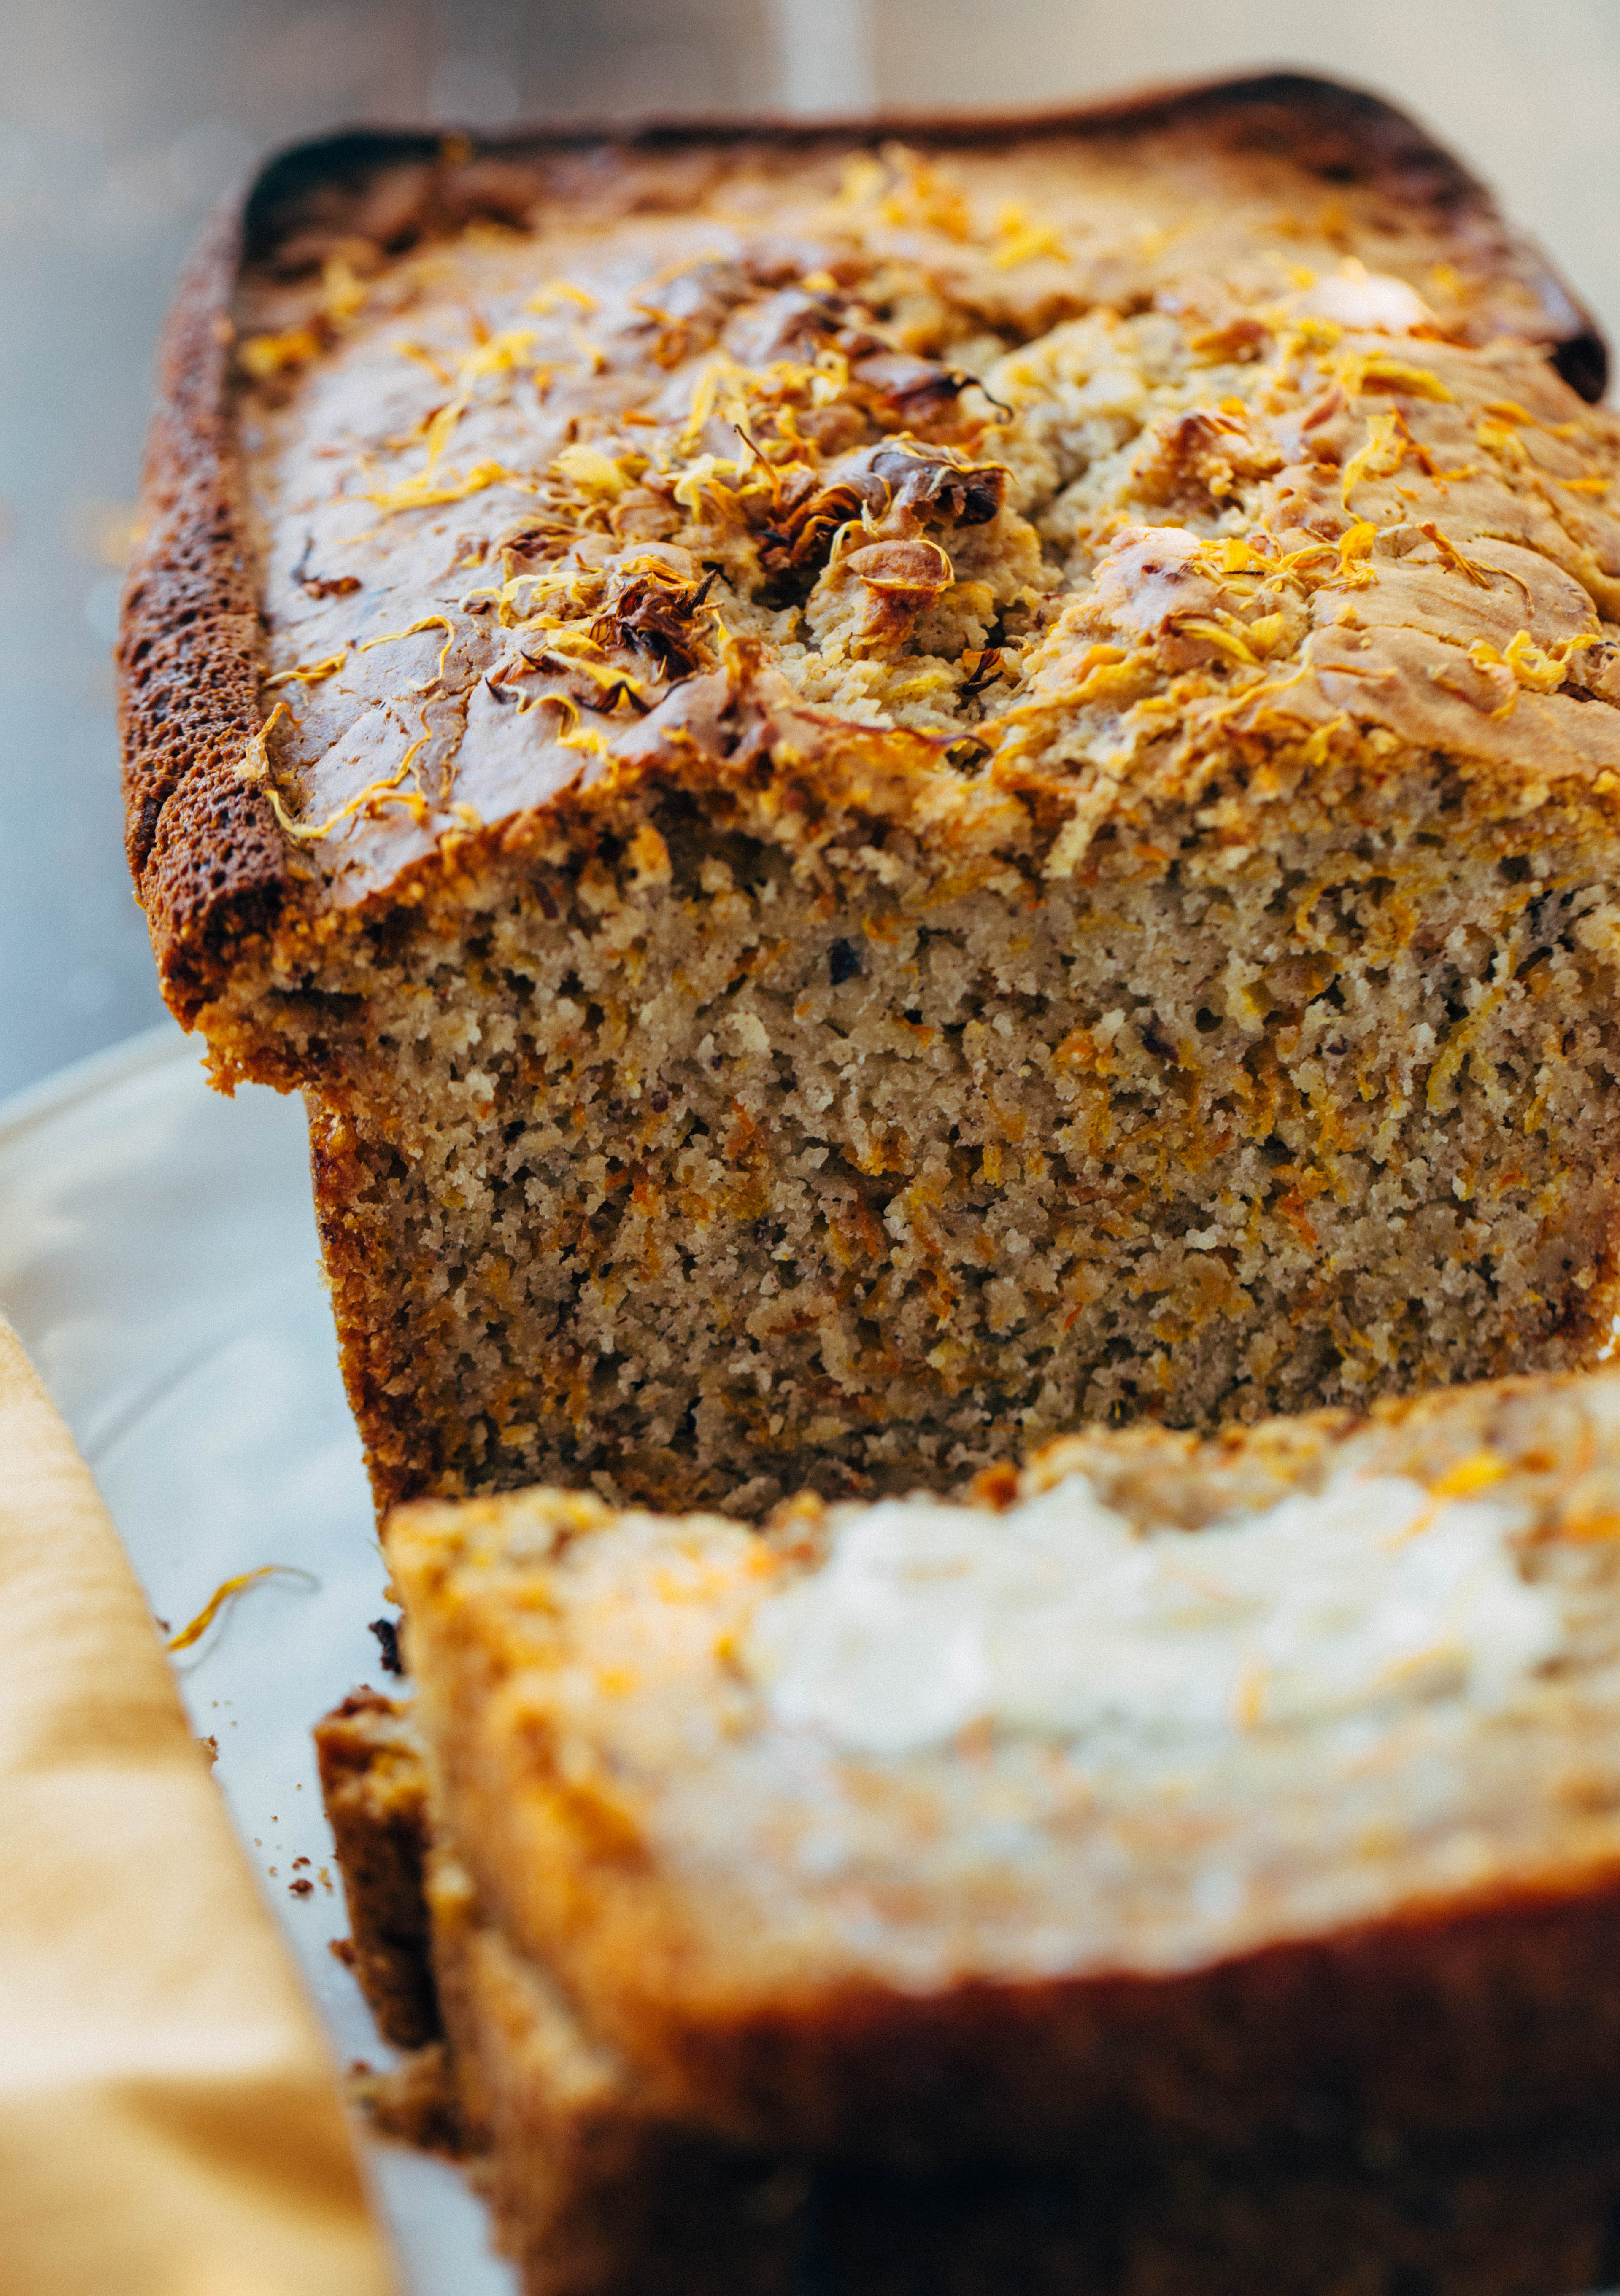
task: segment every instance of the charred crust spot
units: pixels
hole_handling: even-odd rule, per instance
[[[1583,400],[1595,405],[1600,402],[1608,387],[1610,361],[1607,344],[1595,329],[1587,328],[1555,345],[1551,353],[1551,363],[1561,376]]]
[[[720,570],[711,568],[701,585],[683,585],[661,579],[647,570],[613,578],[602,611],[591,626],[592,639],[605,648],[628,647],[645,657],[662,676],[677,678],[692,675],[699,661],[694,626]]]
[[[378,1641],[381,1665],[384,1672],[403,1677],[406,1671],[400,1651],[398,1622],[386,1617],[381,1617],[368,1623],[368,1630]]]
[[[1004,465],[965,463],[917,446],[883,443],[850,459],[831,483],[818,487],[807,468],[785,476],[769,524],[761,529],[760,562],[765,575],[764,602],[784,604],[802,601],[825,565],[836,531],[853,519],[901,511],[917,519],[972,526],[994,520],[1004,502],[1007,474]]]

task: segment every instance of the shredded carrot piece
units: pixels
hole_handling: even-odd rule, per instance
[[[424,434],[428,452],[421,470],[391,488],[370,492],[365,496],[389,512],[461,500],[496,483],[527,484],[500,463],[481,462],[465,473],[447,472],[440,479],[438,465],[459,422],[472,403],[479,380],[533,364],[530,355],[535,330],[508,329],[494,336],[474,317],[475,347],[458,362],[453,397],[429,419]],[[414,346],[400,345],[404,356],[424,357]]]
[[[1341,488],[1341,504],[1348,510],[1352,490],[1364,479],[1394,476],[1409,458],[1417,463],[1426,475],[1443,483],[1473,475],[1476,466],[1464,464],[1443,471],[1429,453],[1413,435],[1403,415],[1398,410],[1373,418],[1366,442],[1345,467]]]
[[[628,480],[619,459],[607,455],[602,448],[585,442],[563,448],[555,457],[553,466],[584,491],[615,498],[623,492]]]
[[[1340,503],[1349,511],[1349,499],[1364,478],[1393,478],[1406,457],[1406,442],[1401,436],[1405,424],[1395,415],[1375,415],[1367,435],[1367,441],[1345,464],[1345,480],[1340,487]]]
[[[1468,1496],[1503,1479],[1508,1472],[1507,1464],[1497,1454],[1482,1448],[1468,1456],[1450,1470],[1431,1486],[1431,1496],[1444,1499]]]
[[[997,217],[996,229],[1000,242],[991,258],[996,268],[1004,269],[1016,267],[1040,256],[1047,255],[1066,260],[1069,250],[1055,227],[1036,217],[1022,204],[1015,202],[1003,207]]]
[[[275,674],[263,681],[266,690],[295,682],[309,685],[319,682],[331,676],[342,667],[347,658],[344,650],[313,662],[296,666]]]
[[[270,790],[272,806],[284,832],[300,842],[313,843],[325,838],[347,819],[393,802],[412,812],[419,824],[425,816],[428,804],[420,791],[402,791],[400,786],[420,752],[433,737],[426,732],[409,749],[393,775],[370,783],[334,811],[325,822],[317,825],[300,824],[287,813],[277,791]]]
[[[236,766],[236,778],[251,783],[267,781],[269,775],[268,739],[282,717],[291,718],[290,707],[284,699],[276,703],[270,715],[248,742]]]
[[[964,195],[945,172],[928,164],[919,153],[901,144],[885,146],[884,157],[898,178],[878,206],[883,219],[897,226],[932,228],[959,242],[968,239],[972,224]]]
[[[842,172],[840,188],[832,203],[836,209],[858,208],[869,203],[883,188],[886,180],[885,172],[880,162],[869,155],[857,154],[845,160]]]
[[[1440,402],[1451,402],[1453,395],[1432,371],[1396,359],[1383,352],[1351,353],[1335,364],[1336,378],[1349,398],[1361,397],[1369,386],[1387,388],[1405,395]]]
[[[1247,573],[1271,575],[1280,570],[1279,562],[1263,554],[1250,544],[1237,537],[1228,537],[1219,543],[1205,543],[1199,545],[1200,558],[1213,561],[1212,570],[1225,574]]]
[[[1539,693],[1553,693],[1565,681],[1571,660],[1583,652],[1608,643],[1600,633],[1580,634],[1558,642],[1546,652],[1535,645],[1528,631],[1522,628],[1502,652],[1485,640],[1476,640],[1468,649],[1469,659],[1484,671],[1501,670],[1510,673],[1512,680],[1503,704],[1491,714],[1496,719],[1506,719],[1516,707],[1519,685]]]
[[[1478,586],[1490,587],[1493,579],[1500,578],[1499,570],[1487,568],[1468,558],[1433,521],[1419,521],[1419,529],[1433,543],[1444,562],[1465,576]]]
[[[431,678],[410,682],[412,691],[422,692],[442,680],[445,660],[455,636],[454,625],[442,613],[422,617],[411,625],[398,631],[382,634],[357,646],[354,651],[360,652],[437,627],[442,627],[447,633],[445,643],[440,650],[435,672]]]
[[[1341,711],[1331,720],[1318,728],[1304,743],[1303,753],[1307,765],[1319,768],[1327,765],[1331,755],[1333,737],[1337,731],[1350,732],[1353,730],[1353,722],[1347,712]]]
[[[489,461],[477,463],[465,473],[448,472],[442,481],[435,482],[425,471],[390,489],[367,492],[364,497],[391,514],[403,510],[455,503],[498,484],[506,484],[525,491],[534,491],[531,484],[497,462]]]
[[[454,375],[434,354],[424,346],[407,340],[399,340],[391,346],[397,355],[412,360],[426,368],[443,387],[452,387]]]
[[[1258,659],[1243,635],[1208,617],[1188,614],[1179,617],[1174,627],[1182,634],[1200,637],[1238,664],[1249,667],[1258,667]]]
[[[284,1574],[300,1578],[313,1588],[319,1583],[312,1574],[296,1566],[271,1562],[226,1579],[215,1591],[207,1603],[187,1626],[168,1638],[165,1647],[170,1653],[185,1650],[199,1641],[225,1605],[253,1583],[272,1575]]]
[[[1223,726],[1232,724],[1243,711],[1262,701],[1266,701],[1303,682],[1311,673],[1308,662],[1283,678],[1249,685],[1213,710],[1210,722],[1215,726]],[[1271,711],[1266,714],[1275,717],[1287,717],[1289,713]]]
[[[264,381],[286,369],[302,365],[318,356],[322,346],[318,336],[308,327],[271,333],[259,333],[245,339],[238,348],[237,357],[243,370],[255,381]]]
[[[366,304],[368,290],[342,256],[329,257],[323,268],[323,315],[334,330],[341,331],[350,325]]]
[[[559,278],[550,281],[539,289],[528,299],[524,308],[539,316],[545,316],[565,305],[572,304],[587,312],[593,312],[600,308],[599,300],[595,295],[572,283]]]
[[[706,510],[722,515],[726,508],[726,496],[735,491],[726,483],[744,472],[744,466],[731,459],[705,454],[696,459],[673,488],[674,499],[698,518],[703,518]]]
[[[547,693],[533,697],[520,704],[520,711],[526,712],[548,704],[558,710],[562,720],[555,737],[561,746],[604,755],[608,746],[604,736],[583,725],[578,704],[567,693]]]

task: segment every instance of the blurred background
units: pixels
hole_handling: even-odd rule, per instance
[[[122,865],[110,647],[132,519],[154,339],[177,270],[201,217],[266,150],[356,120],[499,127],[527,119],[732,113],[766,107],[805,113],[1054,103],[1150,82],[1280,63],[1315,68],[1377,88],[1415,111],[1497,186],[1510,213],[1539,236],[1612,334],[1620,327],[1620,4],[1609,0],[0,0],[0,1096],[160,1017],[145,936]]]

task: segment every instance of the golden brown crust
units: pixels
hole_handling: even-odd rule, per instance
[[[1012,2288],[1048,2296],[1320,2296],[1324,2288],[1423,2289],[1431,2296],[1512,2296],[1603,2285],[1613,2276],[1617,2167],[1608,2127],[1567,2118],[1546,2136],[1441,2149],[1414,2148],[1389,2127],[1348,2122],[1341,2095],[1311,2095],[1295,2142],[1248,2158],[1187,2141],[1144,2150],[1116,2128],[1098,2130],[1062,2165],[1039,2171],[958,2165],[943,2177],[907,2175],[739,2144],[652,2112],[634,2080],[604,2062],[558,1995],[484,1929],[452,1923],[438,1938],[441,1975],[464,2006],[450,2069],[484,2098],[489,2155],[477,2172],[495,2211],[498,2244],[519,2265],[526,2296],[711,2296],[716,2289],[781,2296],[812,2284],[834,2296],[1005,2295]]]
[[[228,309],[241,250],[241,222],[231,215],[205,234],[185,275],[160,351],[158,406],[147,447],[142,500],[144,529],[126,586],[118,661],[128,857],[172,1007],[188,1023],[222,980],[234,947],[273,924],[287,889],[284,850],[266,799],[236,778],[235,764],[259,722],[258,596],[243,532],[228,390],[233,349]]]
[[[535,157],[607,151],[621,172],[648,157],[686,155],[700,172],[705,151],[762,138],[776,149],[851,143],[848,129],[719,129],[698,125],[607,139],[597,131],[501,139],[473,149],[419,136],[348,136],[302,148],[276,162],[259,181],[241,219],[227,219],[204,244],[184,284],[165,341],[144,496],[149,529],[127,593],[120,675],[130,858],[171,1004],[189,1025],[227,980],[235,957],[276,925],[295,883],[264,789],[238,776],[260,721],[254,689],[258,644],[228,386],[232,291],[241,254],[305,260],[358,225],[396,250],[432,228],[455,227],[472,215],[515,216],[533,200]],[[1371,173],[1405,209],[1427,211],[1499,279],[1505,303],[1496,320],[1546,340],[1560,369],[1589,398],[1602,389],[1603,348],[1584,315],[1537,255],[1508,235],[1481,187],[1410,123],[1377,99],[1319,81],[1277,74],[1032,120],[905,122],[906,132],[964,150],[1007,137],[1146,132],[1183,119],[1258,151],[1284,149],[1329,183]],[[1493,327],[1488,296],[1477,324]]]
[[[489,2156],[483,2180],[494,2211],[499,2244],[520,2263],[530,2296],[578,2296],[620,2288],[781,2291],[801,2246],[784,2219],[800,2213],[808,2179],[778,2159],[720,2142],[701,2128],[671,2125],[649,2111],[628,2070],[583,2030],[564,1997],[476,1917],[461,1877],[441,1855],[433,1861],[434,1949],[462,2105]]]

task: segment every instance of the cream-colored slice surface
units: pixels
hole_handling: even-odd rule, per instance
[[[441,1817],[505,1931],[589,1999],[678,2000],[695,2015],[857,1982],[926,1993],[964,1983],[1190,1971],[1290,1939],[1602,1885],[1620,1861],[1620,1382],[1611,1374],[1470,1390],[1364,1424],[1299,1421],[1205,1445],[1150,1431],[1053,1447],[1009,1513],[928,1502],[794,1513],[765,1538],[711,1515],[668,1520],[555,1492],[399,1511],[391,1529]]]
[[[1560,1647],[1563,1624],[1557,1595],[1523,1578],[1513,1541],[1530,1526],[1525,1511],[1482,1499],[1435,1498],[1410,1479],[1348,1472],[1256,1515],[1225,1518],[1194,1532],[1161,1525],[1139,1533],[1079,1472],[1006,1512],[892,1501],[839,1522],[822,1569],[759,1606],[743,1658],[780,1722],[818,1729],[850,1753],[900,1754],[944,1743],[975,1724],[1067,1741],[1081,1762],[1225,1750],[1262,1723],[1305,1732],[1457,1697],[1480,1714],[1501,1710]]]

